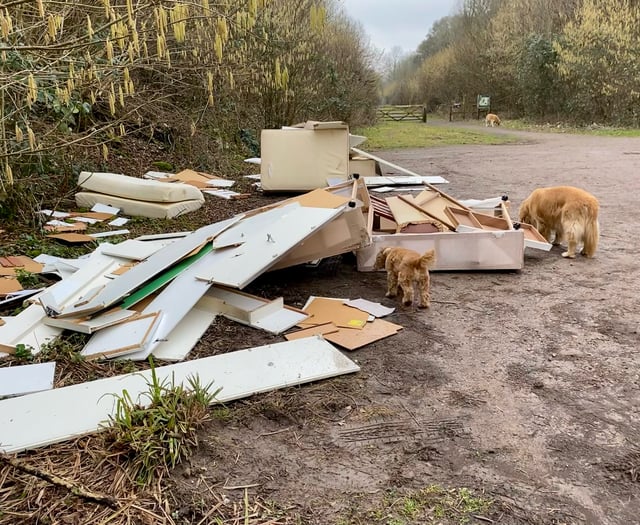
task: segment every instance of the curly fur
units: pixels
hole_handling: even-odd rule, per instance
[[[581,254],[591,258],[595,253],[599,238],[599,224],[598,220],[599,204],[597,199],[589,193],[579,188],[568,186],[556,186],[558,187],[539,188],[535,190],[522,202],[519,212],[520,221],[533,225],[550,242],[556,245],[567,242],[567,251],[561,253],[563,257],[574,258],[579,245],[583,245]]]
[[[414,286],[417,288],[420,300],[419,307],[426,308],[430,306],[430,280],[429,269],[435,261],[435,250],[430,250],[421,255],[415,251],[399,247],[388,247],[383,249],[378,253],[374,268],[379,270],[384,268],[387,272],[387,297],[395,297],[399,287],[403,293],[402,302],[407,306],[412,304],[414,300]]]

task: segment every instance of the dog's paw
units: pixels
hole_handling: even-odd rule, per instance
[[[564,252],[560,255],[565,258],[569,258],[573,259],[575,258],[575,254],[571,254],[567,251],[568,252]]]
[[[406,300],[404,301],[403,302],[404,306],[411,306],[412,302],[413,301]]]

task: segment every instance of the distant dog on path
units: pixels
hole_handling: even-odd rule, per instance
[[[501,125],[501,121],[499,117],[495,114],[491,113],[488,113],[485,118],[485,127],[497,125],[497,126]]]
[[[581,253],[588,257],[592,257],[596,250],[599,238],[599,224],[598,220],[599,204],[597,199],[589,193],[579,188],[568,186],[556,186],[558,187],[539,188],[535,190],[522,202],[519,212],[520,221],[533,225],[549,241],[556,245],[566,242],[568,247],[566,252],[561,253],[563,257],[574,258],[578,245],[583,244]]]
[[[386,247],[377,254],[374,270],[387,269],[387,297],[395,297],[399,287],[403,293],[402,301],[405,306],[411,305],[414,299],[414,286],[418,289],[420,300],[419,308],[427,308],[430,304],[430,282],[429,269],[435,261],[435,250],[430,250],[421,255],[415,251],[399,247]]]

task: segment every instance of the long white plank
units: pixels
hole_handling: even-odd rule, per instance
[[[153,254],[147,259],[111,281],[95,298],[83,304],[77,304],[61,309],[60,315],[70,315],[75,316],[101,309],[110,306],[194,250],[240,220],[243,216],[235,216],[233,218],[200,228],[191,234],[168,245]]]
[[[241,350],[211,357],[155,368],[158,379],[188,386],[187,379],[197,375],[202,385],[212,383],[212,389],[222,388],[217,397],[216,402],[227,402],[259,393],[358,371],[360,367],[322,338],[313,337]],[[148,370],[75,385],[0,401],[0,453],[14,453],[47,445],[95,432],[114,414],[116,399],[113,394],[121,394],[125,389],[135,401],[147,407],[149,401],[146,395],[152,371]]]
[[[332,209],[304,207],[299,206],[290,208],[286,214],[278,215],[276,221],[269,221],[268,227],[262,227],[259,221],[251,231],[247,231],[242,245],[232,248],[225,248],[213,251],[216,259],[212,264],[198,274],[197,279],[241,289],[262,273],[272,266],[288,252],[343,212],[342,208]]]

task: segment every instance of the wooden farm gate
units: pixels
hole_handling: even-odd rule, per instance
[[[377,107],[377,119],[383,121],[417,121],[426,122],[427,116],[426,107],[423,105],[386,105]]]

